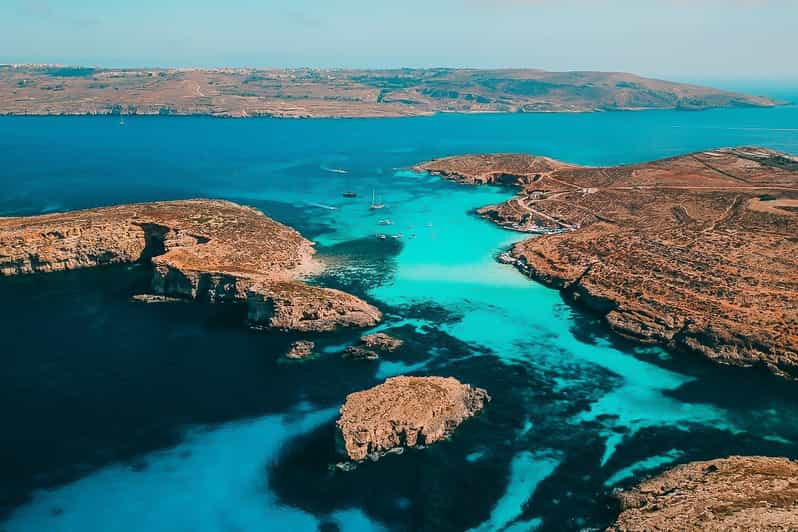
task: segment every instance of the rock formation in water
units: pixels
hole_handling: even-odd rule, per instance
[[[186,302],[187,300],[180,298],[166,296],[162,295],[152,294],[135,294],[129,299],[133,302],[149,304],[170,303],[179,303]]]
[[[315,343],[307,340],[300,340],[293,343],[286,354],[286,358],[297,360],[307,358],[311,356],[315,347]]]
[[[187,200],[125,205],[28,217],[0,218],[0,274],[9,276],[151,260],[154,266],[153,291],[158,295],[211,302],[246,302],[250,324],[255,327],[302,331],[329,331],[346,326],[363,327],[375,325],[382,318],[379,310],[354,296],[337,290],[308,285],[301,278],[318,268],[311,243],[294,230],[271,219],[255,209],[220,200]]]
[[[618,532],[688,530],[729,531],[798,530],[798,463],[784,458],[749,457],[730,457],[726,459],[697,462],[679,466],[630,490],[618,494],[622,512],[613,526],[609,530]]]
[[[361,337],[360,342],[356,345],[350,346],[346,348],[343,354],[343,358],[362,360],[376,360],[380,358],[380,352],[392,352],[399,348],[403,345],[403,341],[384,333],[379,332]]]
[[[510,229],[543,235],[518,243],[502,258],[543,283],[562,290],[567,298],[602,314],[613,330],[633,340],[698,353],[716,362],[741,366],[761,365],[782,376],[798,377],[798,158],[762,148],[729,148],[696,153],[649,163],[605,168],[581,167],[544,158],[509,154],[454,157],[427,162],[416,168],[468,183],[501,182],[519,185],[520,194],[505,203],[480,209],[480,214]]]
[[[453,378],[401,376],[387,379],[384,383],[367,390],[350,394],[341,408],[337,428],[337,440],[339,451],[353,461],[362,461],[368,458],[375,461],[385,454],[411,447],[425,446],[447,438],[464,421],[481,411],[490,398],[485,390],[466,385]]]

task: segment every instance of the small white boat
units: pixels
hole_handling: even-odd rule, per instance
[[[387,239],[387,235],[385,234],[376,234],[377,238],[381,240],[385,240]]]
[[[378,203],[376,200],[376,194],[374,190],[372,196],[372,201],[369,208],[373,210],[377,209],[381,209],[385,207],[386,206],[382,203]]]
[[[385,226],[389,225],[393,225],[393,222],[389,219],[382,219],[378,221],[379,226],[380,225],[385,225]]]

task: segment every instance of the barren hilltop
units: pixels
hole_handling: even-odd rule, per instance
[[[582,167],[545,158],[514,154],[470,155],[440,159],[416,167],[464,183],[502,182],[521,186],[518,196],[502,204],[479,209],[482,215],[511,229],[543,235],[516,244],[503,258],[534,278],[563,291],[568,298],[601,314],[613,330],[633,340],[700,354],[718,363],[744,366],[761,365],[782,376],[798,377],[798,158],[762,148],[729,148],[696,153],[643,164],[602,168]]]
[[[553,112],[575,112],[652,109],[702,109],[739,106],[769,107],[780,103],[768,98],[646,78],[624,73],[583,72],[551,72],[529,69],[486,70],[441,68],[437,69],[361,70],[224,68],[220,69],[112,69],[39,65],[0,65],[0,115],[103,115],[107,114],[154,115],[203,115],[227,117],[269,116],[274,117],[390,117],[424,115],[445,112],[470,113]]]

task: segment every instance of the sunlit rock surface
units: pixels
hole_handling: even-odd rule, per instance
[[[615,332],[634,340],[698,353],[718,363],[742,366],[761,365],[782,376],[798,377],[798,158],[762,148],[744,147],[705,151],[643,164],[601,168],[581,167],[544,158],[517,154],[471,155],[438,159],[416,167],[464,183],[502,183],[520,186],[519,195],[504,203],[479,209],[481,214],[504,227],[541,236],[518,243],[501,258],[537,280],[564,291],[567,298],[600,313]]]
[[[622,511],[611,531],[666,530],[710,530],[715,531],[738,530],[798,530],[798,463],[785,458],[747,457],[736,456],[723,459],[690,463],[675,468],[630,490],[618,494]]]
[[[159,295],[212,302],[247,302],[249,322],[256,327],[304,331],[330,331],[342,326],[366,327],[376,323],[382,318],[379,310],[356,297],[341,291],[304,284],[301,278],[319,269],[320,265],[314,260],[312,243],[292,229],[269,218],[255,209],[225,201],[200,199],[125,205],[29,217],[0,218],[0,273],[6,276],[54,271],[151,260],[154,266],[153,292]]]
[[[464,384],[453,378],[400,376],[388,379],[382,384],[368,390],[350,394],[340,411],[341,416],[337,422],[339,449],[351,460],[362,461],[368,458],[376,460],[385,453],[404,448],[431,444],[447,438],[464,421],[482,410],[491,398],[485,390]]]

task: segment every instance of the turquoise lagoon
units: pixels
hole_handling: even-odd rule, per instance
[[[386,310],[386,321],[377,328],[406,338],[408,349],[373,364],[342,361],[336,351],[357,339],[358,331],[318,338],[324,352],[318,359],[300,364],[285,364],[280,357],[292,336],[251,332],[242,327],[241,309],[199,305],[143,306],[128,302],[129,295],[147,286],[148,270],[141,266],[0,280],[3,413],[7,428],[0,449],[8,465],[0,486],[1,517],[7,530],[476,530],[585,529],[605,527],[615,515],[611,493],[676,463],[740,453],[798,456],[798,401],[793,387],[761,372],[715,367],[691,356],[631,345],[612,336],[595,317],[565,303],[559,294],[494,261],[496,254],[526,235],[505,231],[473,215],[474,208],[510,198],[512,189],[464,187],[408,170],[414,163],[438,156],[470,152],[523,151],[591,165],[637,162],[718,146],[752,144],[798,153],[798,107],[738,109],[691,113],[663,111],[574,115],[442,116],[412,119],[295,121],[131,118],[123,128],[109,118],[0,118],[0,215],[24,215],[124,202],[191,197],[219,197],[250,204],[312,237],[329,270],[315,281],[357,292]],[[487,389],[494,398],[484,414],[462,426],[451,441],[364,466],[351,473],[333,473],[333,422],[346,394],[403,373],[453,376]],[[374,193],[387,208],[367,209]],[[352,190],[360,196],[346,200],[341,193]]]

